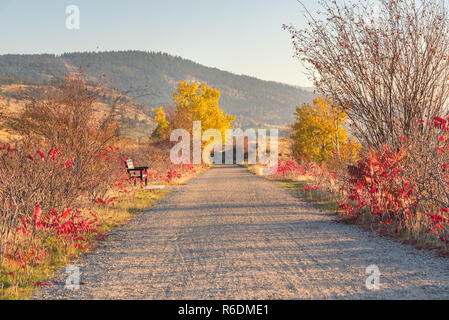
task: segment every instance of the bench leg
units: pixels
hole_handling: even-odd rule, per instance
[[[142,189],[143,177],[143,172],[141,169],[140,174],[140,186]]]

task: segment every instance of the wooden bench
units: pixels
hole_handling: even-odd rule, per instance
[[[127,170],[128,173],[131,177],[138,178],[142,181],[145,179],[145,185],[149,184],[148,183],[148,176],[146,172],[147,171],[149,167],[134,167],[133,160],[131,159],[129,159],[125,161],[125,163]],[[136,180],[135,183],[136,185]]]

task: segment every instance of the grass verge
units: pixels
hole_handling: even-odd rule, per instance
[[[263,178],[270,180],[279,185],[283,187],[301,198],[309,201],[317,205],[321,208],[325,210],[333,213],[337,213],[339,205],[338,204],[338,198],[333,194],[329,192],[325,192],[319,189],[317,190],[302,190],[309,184],[313,184],[313,181],[309,180],[304,177],[297,177],[294,179],[281,179],[271,176],[262,174],[262,167],[259,165],[241,165],[244,167],[251,173]]]
[[[306,191],[300,190],[305,188],[312,181],[304,180],[299,181],[289,180],[275,180],[274,182],[279,185],[285,188],[291,192],[317,205],[321,208],[325,210],[333,213],[337,213],[339,207],[337,198],[331,194],[320,190],[308,190]]]
[[[373,216],[369,214],[364,214],[356,220],[340,217],[339,221],[343,223],[359,226],[364,230],[369,232],[373,232],[381,236],[385,236],[394,241],[413,246],[419,250],[429,250],[434,252],[437,256],[449,258],[449,248],[427,233],[416,231],[422,222],[423,216],[414,221],[410,230],[397,233],[392,230],[386,230],[373,220]],[[320,189],[316,190],[302,190],[309,184],[313,184],[313,181],[299,177],[294,179],[280,179],[260,174],[260,165],[249,166],[245,165],[248,171],[260,177],[270,180],[288,190],[295,195],[312,203],[324,211],[337,215],[339,210],[338,197],[330,192],[324,191]]]
[[[94,249],[97,243],[108,236],[109,231],[124,224],[137,214],[139,214],[162,198],[168,191],[154,191],[141,189],[136,191],[134,196],[123,196],[116,200],[115,204],[108,206],[96,205],[92,210],[99,217],[100,232],[89,237],[90,246],[86,249],[80,249],[66,243],[62,240],[55,237],[49,237],[42,240],[42,246],[46,249],[47,253],[42,261],[37,265],[25,268],[13,267],[5,260],[0,266],[0,300],[5,300],[28,299],[34,291],[40,286],[51,285],[47,280],[52,278],[55,270],[68,264],[75,259],[81,254]]]

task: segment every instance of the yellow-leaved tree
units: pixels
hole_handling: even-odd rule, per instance
[[[176,128],[183,128],[188,130],[192,128],[192,121],[201,121],[201,128],[202,133],[209,129],[216,129],[220,131],[224,142],[226,129],[232,128],[232,123],[235,119],[235,116],[226,114],[223,110],[219,108],[220,91],[204,84],[199,85],[196,83],[189,84],[186,80],[186,82],[179,82],[177,91],[174,94],[174,100],[176,104],[176,113],[174,121]]]
[[[346,113],[340,108],[331,103],[329,100],[319,97],[313,101],[312,105],[304,103],[301,107],[297,107],[295,115],[297,120],[292,127],[293,153],[296,155],[305,155],[315,162],[331,162],[335,160],[344,161],[353,161],[357,159],[360,149],[360,147],[354,139],[348,139],[348,134],[346,130],[343,126],[347,117]]]
[[[166,115],[164,111],[162,106],[157,110],[156,114],[155,119],[157,126],[152,135],[153,138],[161,139],[165,139],[168,137],[169,131],[169,123],[166,118]]]

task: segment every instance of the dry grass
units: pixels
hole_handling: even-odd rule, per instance
[[[333,213],[337,213],[338,209],[338,200],[337,196],[333,194],[328,192],[323,192],[321,189],[315,190],[302,191],[301,189],[305,188],[307,184],[313,183],[309,180],[300,180],[296,181],[290,180],[277,180],[275,183],[285,188],[304,199],[305,199],[317,205],[327,211]]]
[[[13,269],[5,260],[0,267],[0,299],[27,299],[36,287],[37,282],[44,282],[51,278],[56,269],[68,264],[86,250],[64,245],[60,239],[53,237],[45,240],[43,244],[49,253],[43,261],[38,265],[32,268],[18,269]],[[99,237],[92,237],[90,246],[86,251],[93,250],[98,242],[102,237],[107,236],[107,232],[128,222],[133,216],[142,212],[163,197],[169,191],[155,191],[136,189],[134,196],[122,196],[112,206],[104,206],[98,205],[91,209],[96,213],[99,219],[100,231]]]
[[[445,256],[449,257],[449,252],[447,247],[439,240],[427,232],[423,232],[423,226],[428,221],[424,214],[415,217],[409,222],[410,226],[407,230],[399,233],[387,232],[376,222],[372,214],[363,214],[357,220],[340,217],[343,223],[355,224],[365,230],[377,233],[382,236],[387,236],[393,240],[406,244],[411,245],[418,249],[422,249],[434,251],[439,256]],[[263,175],[261,171],[263,167],[260,165],[254,165],[250,166],[246,166],[250,172],[266,179],[274,181],[277,184],[287,189],[295,195],[312,203],[324,211],[338,215],[339,210],[339,195],[334,192],[322,189],[302,191],[307,184],[314,184],[314,180],[309,177],[298,176],[291,179],[278,179],[271,176]]]
[[[289,138],[279,138],[278,143],[278,147],[279,157],[286,158],[291,158],[293,155],[292,151],[292,147],[293,141]]]
[[[0,143],[6,143],[11,141],[15,141],[21,138],[20,137],[20,136],[12,134],[6,131],[2,130],[0,130]]]
[[[318,205],[328,211],[335,213],[338,211],[338,196],[330,192],[324,191],[320,189],[316,190],[312,190],[304,191],[300,190],[305,188],[307,184],[313,184],[314,182],[312,177],[306,176],[293,176],[287,179],[280,179],[274,176],[264,175],[263,172],[264,167],[259,164],[254,165],[246,166],[248,170],[252,173],[256,175],[275,182],[277,184],[287,189],[297,195]]]

